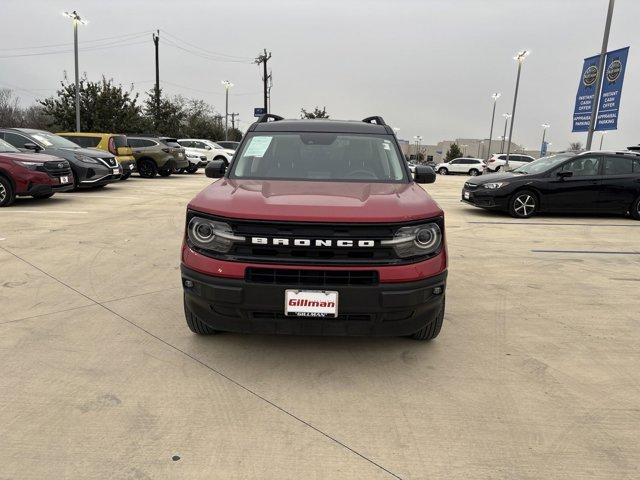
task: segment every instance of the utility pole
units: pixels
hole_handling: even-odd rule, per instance
[[[592,143],[597,117],[597,112],[599,105],[599,101],[606,55],[608,46],[608,42],[612,18],[614,8],[615,0],[609,0],[609,5],[606,20],[598,68],[597,77],[596,88],[594,92],[594,97],[586,145],[586,150],[591,150]]]
[[[86,25],[87,21],[81,18],[75,9],[72,13],[64,12],[63,15],[71,19],[73,24],[74,40],[75,77],[75,114],[76,132],[80,132],[80,100],[79,71],[78,48],[78,24]]]
[[[267,74],[267,62],[271,57],[271,53],[264,49],[264,52],[255,59],[254,63],[259,65],[262,64],[263,68],[263,73],[262,78],[263,84],[264,108],[266,113],[269,113],[269,91],[270,89],[268,85],[271,74]]]
[[[505,112],[502,116],[505,118],[504,131],[502,138],[500,153],[504,153],[504,144],[506,137],[507,128],[509,119],[511,118],[511,114]]]
[[[518,52],[514,58],[517,62],[518,66],[517,71],[517,76],[512,109],[510,126],[509,137],[509,143],[507,144],[507,148],[505,164],[504,169],[507,170],[509,169],[509,165],[510,149],[512,141],[513,133],[513,129],[515,118],[515,114],[517,102],[520,79],[521,74],[522,64],[527,56],[528,56],[530,51],[524,50],[519,52]]]
[[[235,129],[235,118],[240,115],[238,114],[240,113],[230,113],[232,125],[232,129]]]
[[[496,106],[498,98],[500,98],[501,94],[499,93],[494,93],[491,97],[493,100],[493,105],[491,121],[489,140],[489,144],[487,153],[486,158],[488,160],[490,155],[492,139],[493,130],[494,126],[494,122],[495,116]],[[480,156],[478,153],[478,158],[480,158]]]
[[[233,87],[234,86],[231,82],[227,80],[223,80],[222,83],[225,89],[225,141],[228,140],[228,124],[229,112],[228,107],[229,93],[229,89]]]
[[[160,103],[160,94],[159,71],[159,28],[156,33],[152,34],[152,36],[155,48],[155,104],[156,109],[155,116],[155,121],[156,131],[159,127]]]

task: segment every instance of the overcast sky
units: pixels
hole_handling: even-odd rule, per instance
[[[515,51],[525,48],[533,51],[524,64],[513,140],[532,149],[539,148],[542,122],[552,124],[547,136],[556,150],[566,147],[569,141],[586,141],[586,134],[571,134],[571,119],[583,58],[599,53],[608,0],[229,0],[225,1],[97,0],[70,1],[2,0],[0,23],[0,56],[43,52],[25,47],[65,44],[72,41],[72,23],[60,15],[62,11],[76,9],[91,22],[80,29],[80,48],[101,45],[112,47],[81,52],[79,68],[94,80],[104,75],[143,92],[153,85],[154,73],[152,31],[160,28],[161,83],[165,92],[204,99],[224,113],[223,78],[234,82],[229,109],[239,113],[242,129],[252,120],[253,107],[262,105],[260,71],[250,61],[265,47],[274,55],[269,64],[273,72],[272,111],[287,117],[297,117],[301,107],[325,106],[333,118],[359,119],[376,113],[398,129],[401,139],[422,135],[426,144],[454,138],[480,138],[488,136],[492,92],[500,92],[495,137],[502,134],[502,113],[510,111],[516,75]],[[640,143],[640,130],[637,118],[640,111],[640,59],[638,52],[640,5],[639,0],[617,0],[609,49],[631,46],[624,87],[618,131],[607,134],[604,147],[622,147]],[[73,54],[65,52],[53,55],[0,58],[0,87],[13,87],[25,105],[53,93],[65,70],[73,78]],[[194,55],[195,48],[180,41],[229,56]],[[127,45],[112,48],[118,37]],[[94,44],[90,42],[108,37],[117,37]],[[62,45],[47,50],[64,50],[69,47]]]

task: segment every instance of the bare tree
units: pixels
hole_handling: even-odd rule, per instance
[[[583,146],[581,142],[570,142],[569,146],[569,150],[572,151],[581,151],[583,148]]]

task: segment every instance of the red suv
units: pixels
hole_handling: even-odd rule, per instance
[[[56,192],[72,190],[74,186],[74,178],[68,161],[50,155],[22,153],[10,144],[0,139],[0,207],[8,206],[14,202],[16,196],[31,196],[35,198],[49,198]]]
[[[444,317],[447,262],[443,211],[417,183],[434,183],[436,174],[429,166],[417,166],[414,181],[393,131],[379,116],[360,121],[290,120],[267,114],[250,127],[227,171],[223,161],[212,161],[205,170],[208,177],[222,178],[200,192],[188,205],[181,266],[186,323],[194,333],[210,335],[219,331],[332,335],[407,335],[424,341],[437,337]]]

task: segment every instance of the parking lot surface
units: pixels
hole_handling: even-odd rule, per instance
[[[212,337],[193,336],[184,323],[178,258],[186,203],[211,180],[199,174],[146,180],[135,177],[99,190],[59,194],[45,201],[21,200],[0,212],[0,479],[85,478],[149,479],[162,478],[286,479],[355,478],[451,479],[631,479],[640,477],[640,222],[620,217],[539,216],[525,221],[468,207],[458,201],[464,177],[441,177],[427,188],[446,212],[450,265],[445,322],[441,335],[429,344],[402,338],[330,338],[224,334]]]

